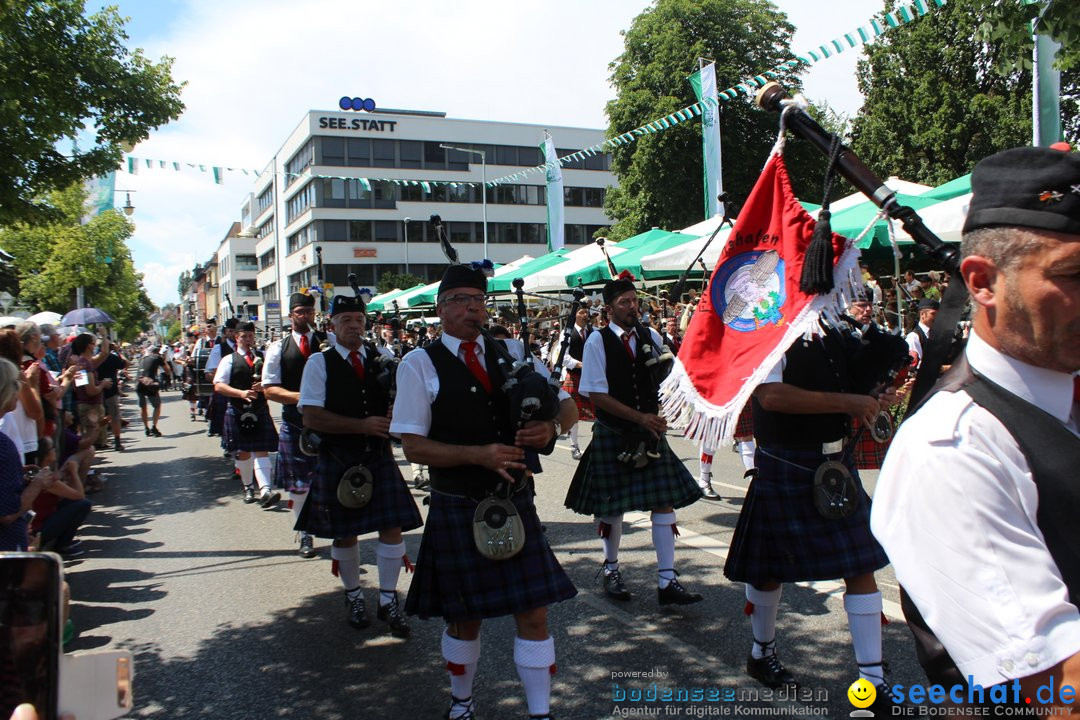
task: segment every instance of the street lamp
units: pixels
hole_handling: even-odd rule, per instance
[[[405,257],[405,274],[408,275],[410,270],[409,265],[408,242],[408,226],[412,219],[406,216],[404,219],[404,235]]]
[[[481,190],[482,194],[483,230],[483,257],[488,259],[488,242],[487,223],[486,200],[486,151],[441,144],[440,143],[439,148],[454,150],[467,153],[476,154],[481,157],[482,169],[482,183]]]

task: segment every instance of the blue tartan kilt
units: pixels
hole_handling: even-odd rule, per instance
[[[307,532],[321,538],[340,539],[400,527],[403,532],[423,526],[421,515],[399,470],[389,447],[376,453],[351,450],[340,446],[329,449],[324,446],[319,456],[307,500],[294,529]],[[346,468],[362,463],[373,474],[374,484],[371,500],[365,507],[357,509],[344,507],[337,499],[338,484]]]
[[[447,622],[472,621],[511,615],[546,606],[575,597],[577,591],[555,557],[543,532],[530,492],[522,491],[512,497],[525,529],[525,545],[518,554],[508,559],[494,560],[486,558],[476,549],[473,537],[473,518],[478,502],[469,498],[432,492],[428,517],[416,563],[416,568],[405,604],[406,613],[425,619],[442,616]]]
[[[274,476],[274,485],[296,493],[308,492],[317,464],[317,458],[303,454],[299,448],[299,440],[302,429],[283,419],[280,427]]]
[[[215,392],[210,396],[209,413],[209,434],[223,435],[226,411],[228,400],[223,396]]]
[[[759,447],[755,458],[758,474],[749,487],[733,536],[723,574],[733,581],[759,584],[770,582],[793,582],[849,578],[878,570],[888,563],[887,556],[872,534],[870,528],[870,499],[863,488],[848,450],[842,460],[858,484],[860,501],[854,513],[846,518],[835,520],[823,518],[815,509],[812,493],[814,474],[818,466],[829,458],[815,451],[794,451]]]
[[[224,448],[230,452],[244,451],[249,452],[273,452],[277,450],[278,444],[278,435],[268,409],[264,404],[257,412],[259,421],[256,429],[249,433],[241,431],[239,427],[239,414],[229,402],[225,415],[223,442]]]
[[[619,515],[631,510],[646,511],[669,506],[676,508],[688,506],[703,496],[695,480],[670,447],[666,439],[662,437],[659,449],[662,457],[650,461],[644,468],[638,470],[618,461],[617,456],[623,451],[626,441],[621,433],[598,421],[594,426],[592,440],[582,456],[565,500],[565,506],[581,514],[597,516]]]

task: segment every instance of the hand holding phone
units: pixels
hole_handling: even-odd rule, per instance
[[[88,385],[89,383],[87,372],[85,369],[79,369],[75,374],[75,386],[80,387]]]

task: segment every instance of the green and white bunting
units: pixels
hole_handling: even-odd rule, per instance
[[[546,177],[547,226],[548,242],[548,251],[552,252],[563,247],[565,231],[564,222],[564,195],[561,168],[553,140],[548,134],[540,147],[545,159]]]
[[[723,192],[721,156],[721,141],[715,70],[715,63],[709,63],[690,76],[689,80],[699,101],[703,105],[701,130],[702,136],[704,184],[704,198],[705,220],[725,211],[718,198]]]

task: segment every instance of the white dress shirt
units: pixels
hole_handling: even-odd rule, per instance
[[[1068,600],[1066,588],[1037,523],[1038,495],[1028,464],[1016,442],[998,419],[976,404],[963,392],[935,394],[912,419],[902,424],[887,455],[876,486],[871,519],[872,531],[888,553],[898,578],[963,674],[984,687],[1044,671],[1080,651],[1080,611]],[[1050,413],[1076,434],[1073,381],[1070,375],[1028,365],[996,351],[973,332],[965,352],[971,367],[993,382]]]
[[[234,359],[238,357],[242,359],[244,356],[237,350],[224,358],[216,368],[213,380],[214,383],[219,383],[229,384],[231,380],[231,373]],[[254,363],[255,356],[253,351],[249,350],[248,352],[252,353],[252,359]]]
[[[284,338],[271,343],[265,354],[265,362],[262,375],[263,386],[272,385],[281,385],[281,357]],[[309,330],[307,334],[312,357],[319,352],[318,347],[315,342],[314,332]],[[298,349],[303,334],[291,331],[293,342]]]
[[[427,436],[431,426],[431,406],[438,394],[440,385],[438,375],[427,351],[423,349],[416,349],[407,354],[399,364],[396,381],[397,390],[390,430],[392,435],[412,434]],[[444,332],[438,339],[452,354],[464,363],[463,341]],[[510,354],[516,360],[525,360],[525,350],[519,340],[510,339],[505,343]],[[475,352],[481,365],[486,367],[485,352],[486,352],[485,337],[479,335],[476,339],[477,346]],[[550,377],[550,371],[534,356],[531,360],[534,369],[545,377]],[[560,389],[559,400],[568,399],[570,395]]]
[[[916,355],[918,364],[922,363],[923,351],[921,343],[921,339],[917,332],[913,331],[907,335],[905,339],[908,345],[910,351]],[[930,336],[931,328],[920,322],[918,326],[928,338]]]
[[[297,405],[300,410],[307,406],[325,407],[326,399],[326,381],[327,377],[325,359],[322,352],[313,352],[305,364],[301,382],[300,397]],[[339,344],[334,343],[334,350],[349,364],[350,350]],[[366,362],[367,356],[367,345],[362,343],[358,351],[361,359]],[[378,352],[392,358],[393,354],[377,347]]]
[[[609,388],[606,373],[606,357],[601,330],[590,334],[585,343],[583,352],[581,380],[579,386],[579,393],[586,397],[594,392],[608,394]],[[607,326],[615,333],[617,339],[621,345],[624,332],[616,323],[612,323]],[[663,342],[656,330],[648,328],[654,342],[659,349]],[[635,334],[630,341],[630,346],[636,357],[638,345],[638,339]]]

